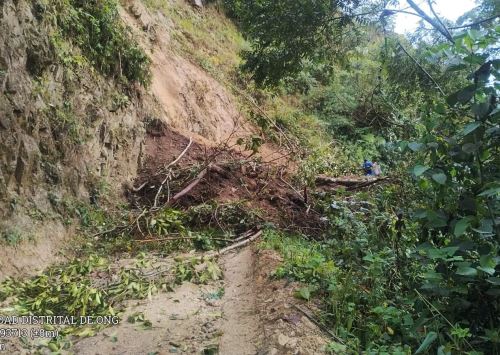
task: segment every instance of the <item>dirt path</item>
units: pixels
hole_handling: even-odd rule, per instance
[[[124,313],[120,317],[123,321],[118,325],[104,329],[94,336],[77,341],[73,349],[74,353],[87,355],[128,354],[134,355],[147,354],[168,354],[172,353],[191,354],[254,355],[257,351],[260,324],[255,302],[254,272],[255,256],[251,246],[224,256],[219,262],[224,272],[224,280],[211,282],[206,285],[198,285],[186,282],[179,286],[172,292],[160,293],[146,300],[128,302]],[[134,318],[138,320],[134,322],[127,321]]]
[[[223,313],[224,321],[221,328],[223,332],[220,344],[220,355],[227,355],[236,354],[245,355],[252,355],[257,353],[260,321],[256,306],[256,292],[254,280],[255,261],[253,251],[251,247],[247,247],[241,251],[229,254],[222,259],[223,268],[225,277],[225,295],[223,301]]]
[[[117,326],[108,328],[93,337],[85,339],[77,343],[73,349],[74,353],[90,355],[127,354],[134,355],[179,353],[184,354],[200,354],[206,349],[216,348],[218,341],[218,328],[221,317],[220,306],[215,303],[210,304],[209,295],[217,292],[216,284],[204,287],[186,282],[173,293],[160,294],[145,302],[130,303],[121,323]],[[150,327],[146,326],[141,320],[131,324],[126,318],[143,315],[144,319],[152,323]]]

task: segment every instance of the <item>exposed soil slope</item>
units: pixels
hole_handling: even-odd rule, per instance
[[[170,126],[191,135],[195,134],[200,139],[206,139],[206,143],[212,142],[218,143],[228,138],[231,134],[235,137],[249,134],[251,126],[247,124],[238,110],[234,97],[216,80],[189,60],[173,52],[171,42],[173,27],[172,21],[158,12],[154,13],[147,9],[142,2],[129,0],[121,12],[122,18],[134,31],[152,60],[152,84],[151,89],[163,109],[164,115],[160,118]]]
[[[88,62],[70,69],[56,57],[61,54],[54,44],[54,20],[35,9],[35,1],[0,1],[0,254],[0,280],[9,275],[33,274],[56,260],[64,240],[74,232],[65,219],[68,205],[88,203],[100,186],[108,186],[107,195],[120,196],[121,184],[132,179],[141,163],[144,121],[155,114],[155,101],[140,87],[120,87],[94,70]],[[76,48],[70,55],[81,55]]]

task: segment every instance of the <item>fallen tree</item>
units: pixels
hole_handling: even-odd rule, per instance
[[[367,177],[362,177],[348,178],[344,177],[338,178],[332,177],[325,175],[318,175],[315,180],[317,186],[333,186],[331,187],[341,186],[346,187],[348,191],[350,191],[370,186],[378,183],[391,181],[390,177],[379,177],[375,178]]]

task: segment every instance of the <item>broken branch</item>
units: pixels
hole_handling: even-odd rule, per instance
[[[207,173],[208,172],[208,168],[204,168],[198,175],[187,187],[182,190],[172,197],[171,201],[175,201],[179,199],[191,191],[203,178]]]
[[[258,232],[249,238],[237,243],[227,247],[220,250],[217,254],[223,254],[235,249],[242,247],[252,242],[258,238],[262,235],[262,231],[258,231]]]
[[[145,240],[138,239],[134,240],[135,242],[144,243],[154,242],[173,241],[194,240],[199,240],[199,238],[195,237],[168,237],[168,238],[148,239],[143,239]],[[232,239],[220,238],[209,238],[212,240],[219,241],[230,242],[234,241]]]
[[[443,96],[446,96],[444,92],[437,82],[420,63],[410,54],[400,42],[398,42],[398,44],[403,51],[417,66],[434,84],[439,91]]]
[[[331,338],[340,343],[344,345],[346,345],[344,341],[338,337],[332,332],[307,312],[305,311],[301,308],[296,305],[292,305],[293,307],[299,311],[323,331],[327,333]]]
[[[165,167],[167,174],[165,178],[162,182],[155,197],[154,201],[153,208],[156,208],[157,206],[158,199],[165,183],[166,183],[170,176],[169,172],[168,174],[168,169],[172,166],[176,164],[185,154],[193,143],[192,136],[191,138],[190,136],[188,145],[186,147],[177,158],[166,166]]]

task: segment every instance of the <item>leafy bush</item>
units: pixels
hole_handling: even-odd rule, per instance
[[[412,217],[421,225],[423,245],[417,248],[415,257],[428,267],[428,272],[422,275],[421,291],[434,307],[438,308],[447,324],[437,333],[441,336],[443,332],[454,334],[453,344],[446,344],[456,350],[480,348],[489,353],[498,352],[498,343],[493,335],[499,326],[500,279],[498,274],[500,229],[498,221],[500,213],[500,186],[498,182],[500,169],[498,122],[500,115],[497,99],[500,76],[500,61],[493,55],[500,36],[500,27],[489,30],[471,30],[456,36],[454,45],[444,44],[433,49],[435,57],[445,59],[447,73],[458,72],[458,78],[464,76],[461,71],[468,73],[469,83],[446,98],[437,98],[427,105],[423,117],[425,128],[421,139],[413,142],[404,142],[407,154],[416,160],[411,172],[419,197]],[[463,335],[458,329],[467,329],[467,335]]]
[[[230,14],[238,20],[244,33],[252,40],[252,49],[243,52],[244,63],[242,68],[250,73],[257,84],[273,86],[279,84],[282,78],[298,74],[301,70],[304,58],[317,62],[320,62],[329,55],[333,56],[340,51],[338,44],[342,42],[341,29],[351,23],[351,19],[349,15],[359,5],[358,1],[347,0],[334,2],[325,0],[311,2],[307,0],[302,0],[291,2],[282,0],[250,1],[226,0],[224,3]]]
[[[150,84],[150,74],[149,70],[150,60],[144,52],[134,40],[130,32],[125,25],[121,23],[118,12],[118,5],[116,0],[92,0],[88,1],[78,0],[58,0],[55,9],[58,23],[64,36],[70,40],[81,49],[85,57],[101,72],[105,75],[113,77],[123,77],[130,81],[136,81],[144,85]]]

